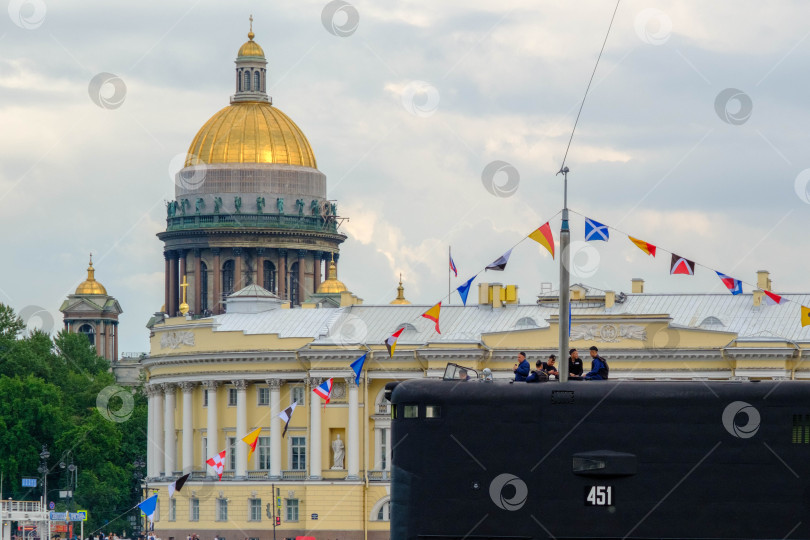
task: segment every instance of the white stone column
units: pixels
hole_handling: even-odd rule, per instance
[[[389,427],[384,429],[385,443],[385,449],[386,463],[385,470],[391,471],[392,448],[391,433],[391,428]]]
[[[321,416],[322,398],[318,397],[313,391],[308,392],[310,403],[310,439],[308,447],[309,455],[309,479],[321,479],[322,473],[322,469],[321,458],[322,454],[321,441]],[[310,378],[310,389],[319,385],[322,380],[315,378]]]
[[[207,455],[203,457],[203,462],[217,454],[220,451],[218,441],[219,432],[218,425],[217,388],[220,383],[217,381],[205,381],[204,384],[207,394],[207,429],[206,433],[207,441]],[[212,470],[205,464],[206,475],[213,474]]]
[[[176,466],[176,441],[175,418],[175,384],[163,384],[164,396],[164,473],[167,477],[172,476]]]
[[[359,451],[360,447],[359,438],[358,418],[359,414],[358,397],[358,386],[355,382],[355,377],[347,377],[346,382],[349,389],[348,423],[347,434],[345,445],[347,446],[347,479],[359,479]]]
[[[155,435],[156,427],[155,417],[156,405],[156,391],[152,385],[146,385],[145,390],[148,400],[147,446],[147,478],[152,478],[156,477],[158,473],[156,463],[156,439]]]
[[[193,468],[193,422],[192,393],[195,386],[194,382],[184,382],[180,384],[183,395],[183,416],[182,439],[182,469],[184,474],[192,472]]]
[[[162,385],[156,385],[155,389],[156,393],[155,400],[156,404],[154,422],[155,420],[155,461],[157,477],[164,477],[164,457],[165,453],[164,442],[164,406],[165,402]]]
[[[273,479],[281,479],[281,443],[282,439],[281,435],[283,428],[281,420],[278,415],[281,413],[280,404],[280,389],[283,382],[279,379],[269,379],[266,381],[270,388],[270,401],[271,417],[270,421],[271,449],[271,458],[270,477]]]
[[[247,478],[247,445],[240,440],[247,435],[247,415],[246,396],[247,380],[232,381],[237,390],[236,431],[236,465],[235,478]]]

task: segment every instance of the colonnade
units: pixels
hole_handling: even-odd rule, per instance
[[[284,426],[278,415],[281,411],[281,386],[289,380],[272,378],[261,381],[239,379],[231,381],[208,380],[203,382],[153,383],[146,386],[148,401],[148,429],[147,476],[152,479],[171,477],[202,470],[202,462],[225,449],[227,440],[219,425],[219,388],[229,384],[236,389],[236,466],[233,473],[234,480],[247,479],[247,445],[239,440],[258,426],[248,425],[247,389],[250,384],[267,385],[270,391],[270,416],[264,422],[262,436],[270,435],[270,479],[282,479],[282,459],[281,432]],[[321,425],[322,407],[319,399],[310,390],[323,382],[318,378],[306,378],[306,394],[309,398],[309,438],[307,442],[307,478],[313,480],[322,479],[322,430]],[[360,448],[358,387],[353,377],[347,377],[348,397],[348,415],[345,445],[347,479],[359,479],[359,454]],[[195,450],[193,393],[198,384],[207,395],[206,433],[207,443],[205,459],[195,459]],[[182,392],[181,429],[177,430],[175,426],[177,393]],[[181,440],[182,454],[178,463],[177,438]],[[213,469],[206,467],[206,474],[213,475]]]
[[[210,264],[208,268],[208,286],[212,291],[213,303],[207,307],[215,314],[222,312],[220,301],[222,294],[222,265],[225,260],[234,260],[234,292],[252,283],[263,285],[263,270],[265,261],[271,261],[276,267],[276,283],[278,296],[283,299],[291,299],[291,291],[287,290],[287,284],[291,282],[287,269],[294,263],[298,262],[297,287],[297,296],[299,303],[304,301],[308,290],[316,292],[322,281],[322,263],[332,254],[320,250],[261,248],[209,248],[204,251],[210,251]],[[202,296],[206,294],[202,289],[202,261],[203,249],[177,249],[164,251],[165,265],[165,305],[166,313],[173,317],[178,311],[182,298],[181,282],[184,275],[193,276],[193,289],[186,291],[191,311],[197,315],[203,312]],[[310,288],[305,277],[305,264],[307,259],[312,259],[315,265]],[[245,258],[255,261],[253,267],[249,268]],[[338,257],[335,253],[336,262]]]

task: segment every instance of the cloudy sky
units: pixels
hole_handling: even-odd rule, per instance
[[[387,303],[396,296],[396,278],[401,271],[409,300],[430,305],[447,295],[447,249],[450,244],[460,273],[457,286],[550,218],[556,239],[563,193],[559,170],[577,110],[616,3],[611,0],[545,1],[353,0],[352,4],[305,0],[278,2],[151,1],[133,2],[10,0],[7,16],[0,14],[0,221],[3,232],[0,301],[21,310],[37,305],[60,326],[59,304],[84,279],[88,252],[94,252],[98,278],[122,304],[121,352],[147,351],[146,321],[163,303],[163,247],[154,235],[165,227],[165,201],[174,197],[173,174],[196,132],[233,94],[233,61],[253,15],[256,38],[267,54],[273,103],[295,120],[308,137],[345,223],[339,278],[368,303]],[[767,3],[733,0],[694,2],[626,0],[621,3],[568,156],[570,209],[752,284],[758,269],[770,269],[776,292],[807,292],[810,160],[807,137],[810,114],[808,7],[802,0]],[[608,243],[583,243],[583,218],[572,213],[573,281],[629,293],[631,278],[644,278],[647,292],[723,292],[722,283],[704,267],[692,277],[668,275],[669,255],[649,258],[616,231]],[[517,245],[505,273],[479,275],[480,280],[519,284],[521,302],[532,303],[544,282],[557,288],[558,264],[534,242]],[[117,76],[124,85],[91,87],[100,72]],[[496,160],[506,164],[492,177],[484,172]]]

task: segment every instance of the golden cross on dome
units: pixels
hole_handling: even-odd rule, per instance
[[[188,284],[186,275],[183,276],[183,281],[180,285],[183,289],[183,301],[179,307],[181,312],[184,316],[188,313],[189,309],[187,302],[187,296],[186,298]]]
[[[252,32],[252,26],[253,18],[252,13],[249,18],[250,22],[250,32]]]

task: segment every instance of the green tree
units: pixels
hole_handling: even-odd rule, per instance
[[[103,526],[104,532],[129,530],[128,512],[140,501],[140,493],[134,484],[132,462],[145,456],[147,411],[146,399],[140,390],[117,387],[108,362],[97,355],[85,336],[62,331],[53,340],[43,332],[24,333],[24,324],[11,308],[0,304],[0,440],[0,469],[4,473],[3,494],[19,500],[38,500],[42,489],[21,488],[21,478],[27,476],[39,477],[40,454],[43,444],[50,450],[48,481],[49,491],[68,488],[70,479],[68,469],[60,467],[58,463],[71,461],[79,468],[74,492],[73,509],[87,509],[91,514],[85,526],[86,534]],[[65,510],[65,501],[59,501],[57,509]]]

